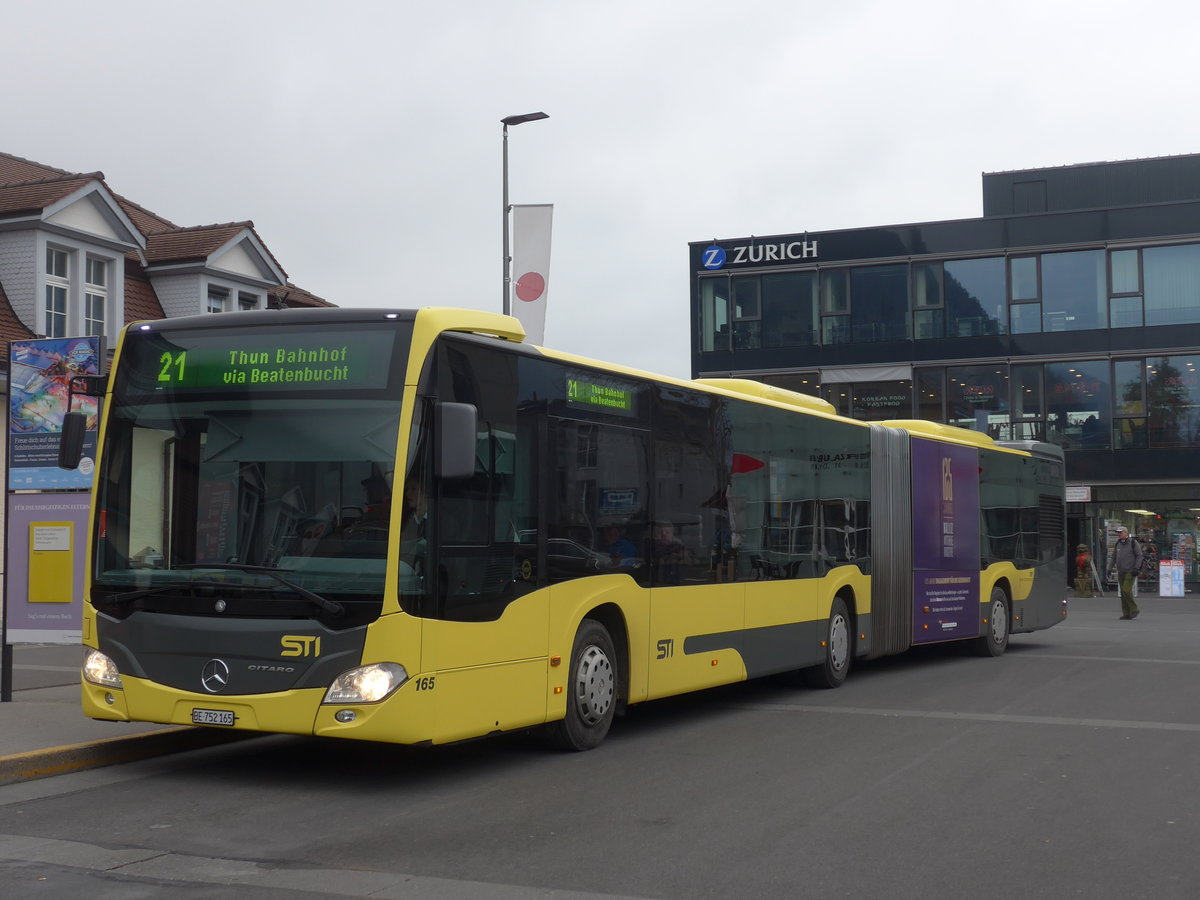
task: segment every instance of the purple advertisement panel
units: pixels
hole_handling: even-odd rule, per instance
[[[97,399],[76,395],[73,409],[88,415],[88,432],[85,439],[84,457],[77,469],[69,471],[57,467],[59,442],[64,414],[67,410],[68,384],[73,376],[99,374],[102,350],[100,337],[41,339],[10,343],[10,400],[9,490],[89,489],[92,485],[96,440]]]
[[[978,452],[975,448],[941,443],[914,437],[911,442],[914,587],[913,644],[978,636],[980,627],[979,590],[980,546],[979,523],[979,469]]]
[[[5,607],[8,643],[54,643],[77,644],[81,639],[84,555],[86,546],[89,505],[89,493],[8,494],[8,570],[5,574]]]

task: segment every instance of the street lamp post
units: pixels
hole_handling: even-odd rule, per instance
[[[509,253],[509,218],[510,208],[508,200],[508,127],[547,118],[548,114],[541,112],[507,116],[501,120],[503,126],[502,157],[502,177],[503,253],[502,257],[503,267],[502,287],[503,291],[502,310],[505,315],[511,314],[510,295],[510,283],[511,279],[510,268],[511,259]]]

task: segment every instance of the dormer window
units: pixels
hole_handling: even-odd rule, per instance
[[[90,255],[86,260],[86,270],[84,290],[84,332],[86,336],[103,336],[105,332],[108,274],[108,262]]]
[[[251,293],[239,292],[238,297],[238,307],[239,311],[244,311],[259,309],[259,300],[257,296]]]
[[[61,338],[67,336],[68,311],[68,301],[70,286],[70,256],[65,250],[47,246],[45,272],[46,277],[45,292],[45,335],[50,338]]]
[[[207,310],[211,313],[219,313],[229,311],[229,292],[222,288],[209,286],[208,291]]]

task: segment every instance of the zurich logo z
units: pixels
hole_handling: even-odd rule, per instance
[[[705,268],[709,270],[714,270],[722,268],[725,264],[726,260],[726,252],[719,246],[715,245],[711,245],[702,251],[702,261]]]

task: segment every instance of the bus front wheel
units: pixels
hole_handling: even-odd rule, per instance
[[[619,694],[617,679],[616,653],[612,640],[606,628],[595,620],[585,619],[581,624],[574,641],[570,665],[566,716],[553,725],[551,734],[553,743],[563,750],[582,751],[593,749],[603,741],[611,726]]]
[[[838,688],[845,681],[849,671],[853,654],[854,638],[851,621],[844,599],[839,596],[834,599],[826,629],[824,644],[824,661],[820,664],[804,670],[805,681],[811,686],[826,689]]]
[[[1007,596],[1001,587],[995,586],[992,591],[989,607],[988,621],[984,625],[984,633],[973,641],[972,648],[976,655],[986,657],[998,657],[1005,652],[1010,635],[1009,618],[1009,610]]]

